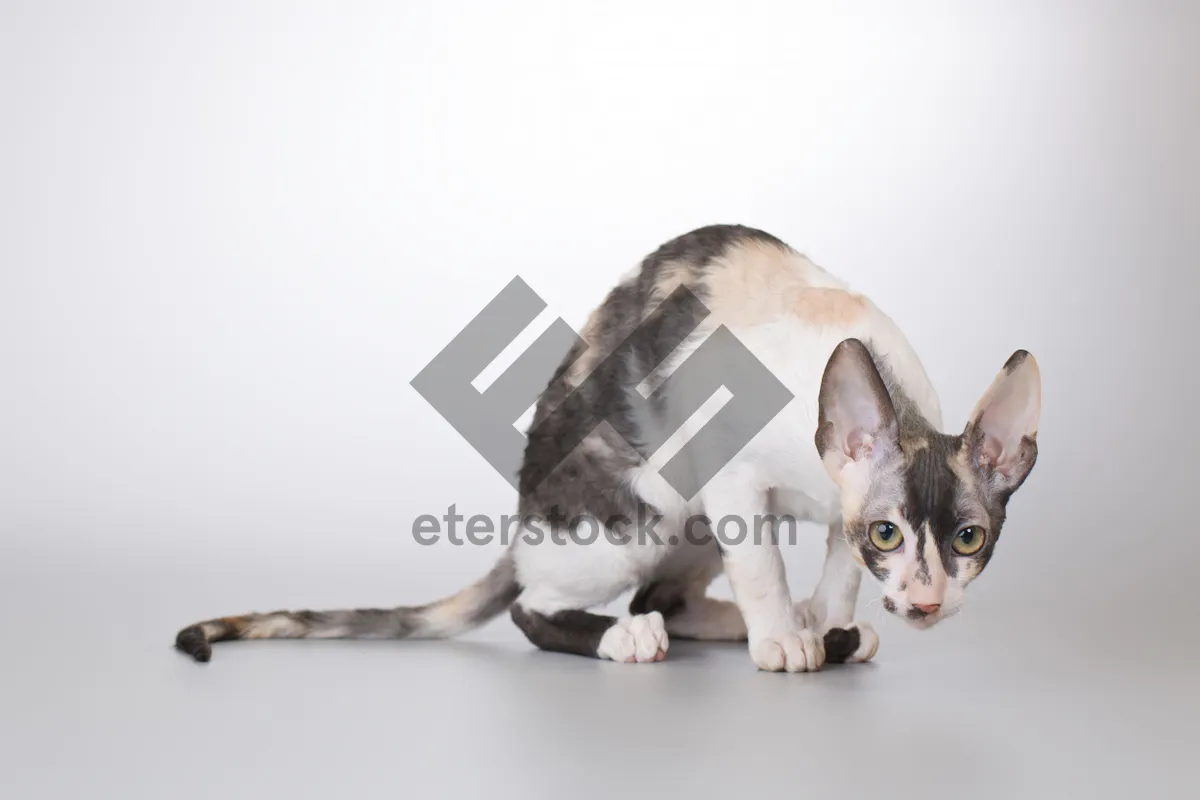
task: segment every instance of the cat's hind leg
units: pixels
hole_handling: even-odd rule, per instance
[[[573,654],[628,663],[656,662],[665,659],[669,644],[662,614],[650,611],[621,618],[591,612],[586,609],[608,604],[637,584],[665,554],[664,546],[599,536],[584,544],[565,536],[556,541],[546,536],[536,543],[519,541],[513,551],[522,591],[510,609],[512,619],[532,644],[546,651]]]
[[[620,618],[577,610],[565,610],[544,614],[525,607],[518,601],[511,609],[511,617],[533,645],[547,651],[580,655],[628,663],[640,663],[665,660],[669,644],[662,615],[656,612]]]
[[[746,641],[747,629],[741,613],[734,602],[705,596],[701,587],[700,592],[673,593],[661,584],[648,584],[646,596],[636,597],[631,604],[632,613],[644,609],[645,613],[662,612],[667,633],[675,638],[708,641]]]
[[[715,541],[709,537],[701,543],[687,543],[673,549],[659,565],[652,577],[640,587],[630,603],[630,614],[659,613],[663,616],[667,633],[675,638],[714,641],[746,641],[747,629],[741,613],[734,602],[706,596],[707,587],[723,568],[721,557]]]

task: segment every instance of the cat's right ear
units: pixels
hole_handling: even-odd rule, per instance
[[[1019,487],[1031,470],[1037,458],[1036,440],[1041,404],[1041,380],[1037,361],[1027,351],[1019,350],[1013,354],[976,406],[964,433],[964,440],[975,468],[996,488],[1010,492]]]
[[[858,339],[847,339],[837,346],[826,365],[819,394],[819,415],[815,444],[829,474],[839,486],[844,482],[848,469],[854,465],[866,465],[898,450],[898,425],[893,405],[886,387],[866,346]]]

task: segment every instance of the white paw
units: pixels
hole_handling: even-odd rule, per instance
[[[634,663],[661,661],[665,658],[669,643],[662,614],[656,611],[643,615],[638,615],[620,619],[603,634],[597,649],[597,657],[619,662]]]
[[[823,642],[807,628],[769,636],[751,638],[750,645],[751,658],[759,669],[770,671],[802,672],[819,670],[823,666],[825,658]]]

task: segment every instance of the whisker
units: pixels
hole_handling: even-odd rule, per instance
[[[876,613],[876,621],[882,624],[885,615],[884,610],[882,605],[883,595],[879,595],[879,596],[868,601],[865,607],[866,611],[869,613],[874,606]]]

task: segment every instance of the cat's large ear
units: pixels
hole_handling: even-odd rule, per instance
[[[975,468],[997,489],[1010,492],[1017,489],[1032,469],[1037,455],[1036,437],[1041,405],[1041,385],[1039,368],[1033,356],[1024,350],[1019,350],[1012,355],[973,411],[964,434],[964,440]]]
[[[848,466],[878,460],[898,451],[898,423],[892,402],[886,387],[866,346],[858,339],[847,339],[837,346],[826,365],[819,394],[819,414],[815,445],[831,477],[841,486]]]

